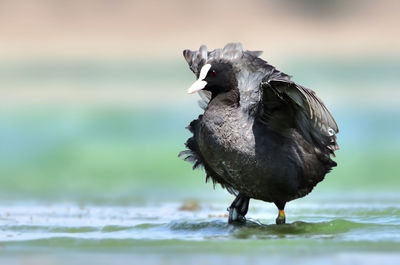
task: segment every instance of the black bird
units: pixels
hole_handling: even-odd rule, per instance
[[[190,123],[188,129],[194,134],[185,144],[188,150],[180,152],[179,156],[194,163],[193,168],[204,167],[207,179],[219,184],[237,197],[229,208],[229,223],[244,223],[250,198],[274,203],[279,210],[276,224],[286,223],[284,209],[286,202],[302,197],[310,193],[315,185],[324,179],[325,175],[338,164],[331,159],[338,147],[335,134],[339,132],[336,122],[324,104],[316,95],[314,91],[299,85],[292,81],[290,76],[280,71],[260,58],[261,51],[243,51],[241,43],[229,43],[224,48],[210,51],[203,44],[198,51],[183,50],[183,55],[198,79],[189,89],[188,93],[198,92],[203,100],[204,113]]]

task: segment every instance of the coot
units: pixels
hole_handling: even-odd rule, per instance
[[[339,132],[335,120],[322,101],[316,95],[314,91],[299,85],[292,81],[290,76],[280,71],[260,58],[261,51],[243,51],[241,43],[229,43],[222,49],[208,50],[203,44],[198,51],[183,50],[183,55],[197,79],[189,89],[188,93],[198,92],[203,100],[204,113],[190,123],[188,129],[194,134],[185,144],[188,149],[178,155],[195,164],[193,168],[204,167],[206,174],[206,179],[218,183],[236,197],[229,209],[228,223],[244,223],[250,198],[274,203],[279,211],[276,224],[286,223],[284,209],[286,202],[302,197],[310,193],[315,185],[324,179],[325,175],[338,164],[331,159],[338,147],[335,134]]]

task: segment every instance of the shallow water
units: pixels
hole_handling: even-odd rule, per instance
[[[148,264],[171,264],[176,262],[200,264],[216,263],[223,260],[235,264],[243,262],[262,263],[266,260],[284,264],[290,262],[313,264],[346,264],[361,261],[368,264],[373,264],[378,260],[387,264],[395,264],[400,258],[400,200],[394,196],[375,200],[367,199],[342,198],[334,200],[317,198],[292,202],[286,208],[287,224],[278,226],[273,223],[277,213],[275,207],[270,204],[251,201],[247,224],[242,226],[227,225],[227,202],[180,202],[136,204],[132,206],[125,206],[34,203],[14,203],[0,205],[0,238],[2,253],[0,260],[12,264],[33,264],[37,261],[51,263],[85,263],[89,261],[95,261],[99,264],[110,262],[134,262]]]

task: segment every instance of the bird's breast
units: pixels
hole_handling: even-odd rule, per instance
[[[235,153],[236,154],[245,154],[253,157],[255,149],[255,139],[252,128],[253,124],[253,120],[249,118],[239,110],[231,110],[217,113],[207,113],[207,110],[203,117],[200,128],[200,145],[206,147],[212,151],[221,154]]]
[[[207,111],[204,114],[199,128],[199,132],[197,138],[200,150],[208,165],[218,174],[223,177],[227,182],[232,184],[244,178],[249,174],[249,170],[255,162],[255,140],[252,128],[253,121],[237,110],[233,110],[213,112]]]

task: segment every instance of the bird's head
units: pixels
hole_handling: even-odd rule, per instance
[[[211,62],[203,65],[198,76],[198,78],[191,86],[187,92],[191,94],[203,90],[211,92],[212,98],[222,93],[228,92],[235,89],[237,90],[237,82],[235,74],[233,68],[232,64],[228,62],[219,61],[215,62]]]
[[[264,76],[274,68],[259,58],[261,51],[244,51],[240,43],[229,43],[222,48],[208,51],[204,44],[197,50],[192,51],[187,49],[183,51],[184,57],[193,73],[196,75],[197,79],[189,89],[187,93],[193,93],[198,92],[204,101],[207,103],[212,99],[219,95],[224,94],[224,102],[231,103],[238,103],[248,113],[257,111],[258,104],[261,95],[259,88],[261,82]]]

